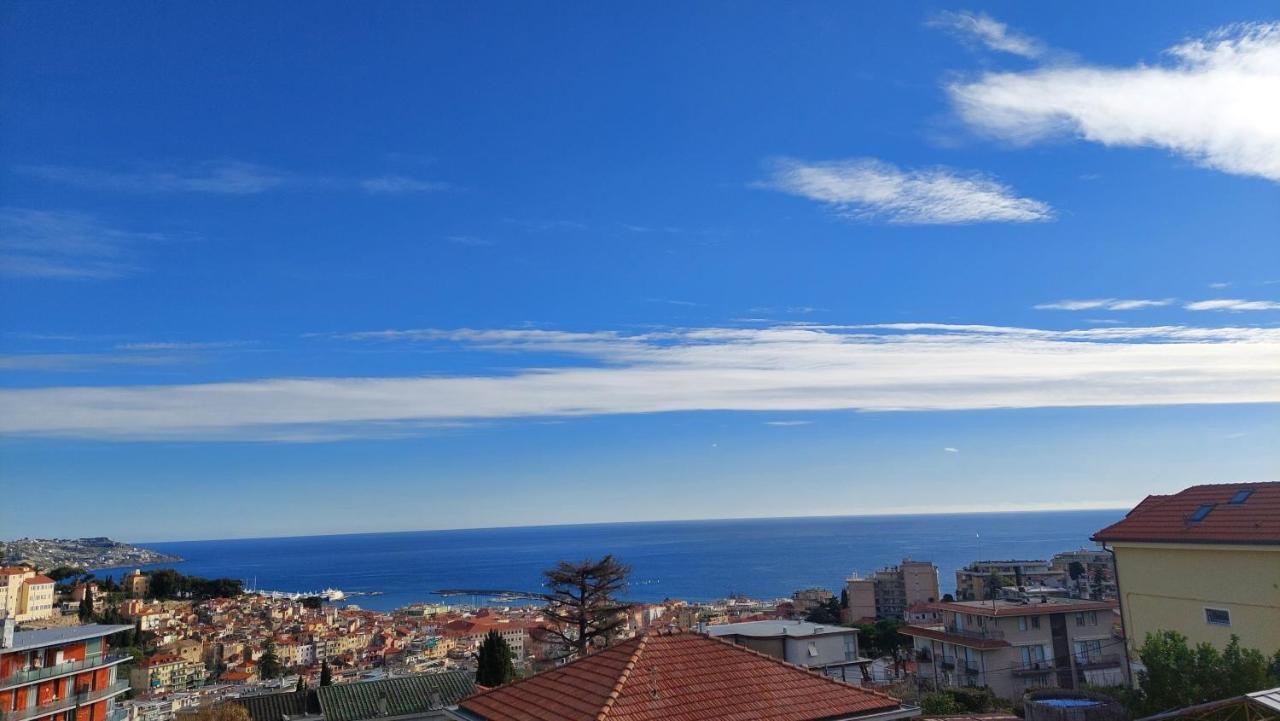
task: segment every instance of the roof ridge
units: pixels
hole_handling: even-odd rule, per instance
[[[720,638],[711,636],[705,633],[691,632],[690,635],[699,636],[749,653],[790,669],[801,671],[843,688],[854,689],[890,700],[901,706],[901,701],[885,693],[860,686],[856,686],[839,681],[816,671],[755,650],[745,646],[741,646]]]
[[[540,672],[534,673],[509,683],[497,686],[487,687],[483,690],[466,697],[466,699],[476,699],[500,691],[523,685],[527,682],[545,675],[555,673],[594,656],[600,653],[604,653],[611,649],[615,649],[638,640],[642,636],[637,636],[611,647],[607,647],[595,653],[586,655],[560,666]]]
[[[639,660],[639,657],[646,647],[649,636],[648,632],[638,635],[639,640],[634,650],[630,655],[623,670],[617,679],[607,698],[603,707],[596,715],[596,721],[605,721],[616,700],[620,696],[624,686]]]

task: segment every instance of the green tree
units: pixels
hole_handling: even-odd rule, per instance
[[[993,600],[999,598],[1001,589],[1006,586],[1010,585],[1011,581],[1005,576],[997,572],[993,571],[986,577],[984,584],[985,596],[985,600]]]
[[[283,669],[277,653],[274,641],[268,638],[264,643],[262,655],[258,658],[258,671],[259,677],[263,680],[268,680],[278,678],[282,673]]]
[[[839,624],[841,619],[841,609],[840,602],[833,597],[825,602],[814,607],[806,614],[805,620],[812,623],[827,624]]]
[[[514,678],[515,674],[511,648],[504,638],[495,630],[490,630],[481,644],[478,655],[476,677],[476,683],[488,687],[495,687],[508,683]]]
[[[840,609],[849,609],[849,599],[848,588],[841,589],[840,604]]]
[[[566,649],[565,656],[584,655],[591,648],[598,645],[608,646],[625,622],[624,612],[628,605],[616,599],[617,595],[625,591],[631,568],[615,560],[612,555],[607,555],[598,561],[589,559],[576,564],[561,561],[556,567],[544,572],[545,584],[550,591],[542,596],[548,602],[543,614],[554,624],[547,632],[549,638]]]
[[[305,678],[303,675],[299,674],[295,688],[295,692],[305,692],[307,689]]]
[[[1164,711],[1232,697],[1280,685],[1280,673],[1260,651],[1241,647],[1238,637],[1233,635],[1227,647],[1221,652],[1209,643],[1190,646],[1184,636],[1174,631],[1160,631],[1148,635],[1138,653],[1144,668],[1138,674],[1139,694],[1137,714],[1148,715]]]
[[[1086,574],[1086,570],[1083,564],[1078,561],[1071,561],[1068,567],[1068,573],[1070,578],[1077,581]]]
[[[921,698],[920,706],[923,713],[928,716],[944,716],[960,714],[962,710],[959,704],[951,695],[944,692],[936,692],[927,694]]]
[[[332,672],[327,662],[328,661],[322,661],[320,680],[320,686],[324,687],[332,685]]]
[[[88,623],[94,619],[94,601],[93,592],[90,587],[85,587],[83,597],[79,604],[78,613],[79,620],[83,623]]]

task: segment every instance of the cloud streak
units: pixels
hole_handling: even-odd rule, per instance
[[[1023,145],[1058,136],[1071,136],[1108,146],[1160,148],[1219,171],[1280,181],[1280,23],[1252,23],[1223,28],[1203,38],[1188,41],[1167,50],[1165,63],[1120,68],[1085,65],[1050,66],[1023,72],[986,73],[975,80],[950,84],[950,96],[961,117],[976,130]]]
[[[14,168],[19,172],[44,181],[90,190],[142,194],[172,194],[183,193],[225,195],[253,195],[279,190],[338,190],[359,189],[369,194],[390,195],[443,191],[452,187],[448,183],[418,179],[401,175],[388,175],[354,179],[300,174],[248,162],[229,160],[169,166],[146,165],[131,169],[111,169],[58,165],[25,165]]]
[[[111,226],[88,214],[64,211],[45,211],[21,208],[0,208],[0,276],[15,278],[33,278],[75,280],[108,279],[131,275],[141,270],[134,260],[134,249],[141,244],[166,240],[162,234],[126,231]]]
[[[1100,309],[1117,311],[1142,309],[1166,306],[1173,302],[1168,299],[1125,299],[1103,298],[1101,299],[1066,300],[1036,305],[1033,309],[1042,310],[1060,310],[1075,311]]]
[[[13,436],[64,436],[130,440],[182,438],[190,439],[275,438],[281,429],[323,436],[328,427],[357,428],[367,425],[383,433],[394,424],[474,422],[485,419],[543,418],[701,411],[797,412],[839,410],[916,412],[975,409],[1280,402],[1280,328],[1118,327],[1060,331],[996,326],[902,323],[870,326],[786,326],[762,329],[696,328],[629,334],[607,331],[578,333],[538,330],[454,330],[382,331],[329,342],[421,342],[480,352],[537,353],[537,363],[505,374],[451,376],[284,378],[178,385],[0,389],[0,432]]]
[[[839,214],[850,219],[879,221],[909,225],[943,225],[1000,222],[1024,223],[1051,220],[1053,211],[1046,203],[1017,195],[1011,188],[985,176],[940,167],[921,170],[904,170],[875,159],[858,158],[814,163],[787,158],[777,161],[767,187],[826,204]]]
[[[1280,310],[1280,302],[1237,299],[1212,299],[1187,303],[1183,308],[1194,311],[1231,311],[1235,312],[1246,311]]]
[[[1038,58],[1046,52],[1043,44],[1035,38],[1013,31],[1005,24],[984,13],[958,12],[941,12],[930,20],[929,26],[946,29],[967,39],[976,41],[989,49],[1012,54],[1027,58]]]

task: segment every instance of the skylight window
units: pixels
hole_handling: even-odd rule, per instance
[[[1237,492],[1228,503],[1236,505],[1242,504],[1253,494],[1255,489],[1244,489]]]
[[[1210,504],[1202,505],[1191,515],[1190,520],[1193,524],[1201,521],[1213,510],[1214,506]]]

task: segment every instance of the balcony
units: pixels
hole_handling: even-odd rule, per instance
[[[956,658],[953,656],[943,655],[939,657],[939,662],[938,664],[941,669],[945,671],[953,671],[956,667]]]
[[[963,629],[953,625],[948,625],[945,629],[946,633],[951,635],[980,640],[1004,640],[1004,632],[994,629]]]
[[[117,681],[101,689],[73,694],[65,698],[27,708],[0,712],[0,721],[26,721],[99,701],[124,692],[129,688],[128,682]]]
[[[17,671],[4,678],[0,678],[0,691],[36,682],[113,665],[125,661],[131,660],[131,656],[123,654],[110,654],[90,657],[80,661],[68,662],[51,666]]]
[[[1091,654],[1076,654],[1075,659],[1077,667],[1081,669],[1087,669],[1102,668],[1118,666],[1122,663],[1122,656],[1115,654],[1089,653]]]
[[[1028,661],[1019,661],[1011,668],[1011,672],[1016,676],[1034,676],[1051,673],[1055,670],[1054,662],[1050,659],[1039,659]]]

